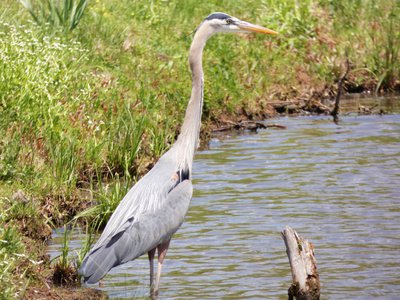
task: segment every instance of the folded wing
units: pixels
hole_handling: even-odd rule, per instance
[[[143,213],[137,220],[133,217],[127,220],[119,230],[106,239],[86,256],[79,271],[87,283],[95,283],[105,276],[111,268],[137,258],[138,257],[151,250],[164,241],[169,240],[181,225],[188,210],[193,190],[192,185],[190,180],[184,180],[168,193],[167,198],[160,208],[153,212]]]

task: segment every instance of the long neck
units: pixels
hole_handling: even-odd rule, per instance
[[[176,143],[179,166],[180,170],[184,172],[188,170],[190,175],[191,173],[194,154],[199,144],[199,135],[200,131],[203,101],[203,80],[202,57],[204,47],[207,40],[211,35],[209,26],[200,26],[195,34],[189,53],[189,62],[192,74],[192,90],[190,100],[187,107],[183,124],[182,123],[181,132]]]

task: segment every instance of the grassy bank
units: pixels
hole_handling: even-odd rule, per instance
[[[0,15],[0,227],[0,274],[1,298],[21,297],[33,287],[51,286],[52,271],[48,259],[43,255],[46,243],[52,228],[62,226],[80,213],[83,220],[89,218],[96,227],[101,227],[131,184],[151,167],[156,159],[170,146],[179,130],[191,88],[190,75],[187,64],[187,54],[193,31],[205,16],[214,11],[224,11],[245,20],[266,26],[280,33],[278,37],[221,35],[210,40],[204,54],[205,83],[204,134],[212,126],[219,126],[223,120],[251,119],[262,118],[273,112],[273,102],[298,100],[312,102],[334,96],[338,79],[344,71],[343,63],[348,58],[352,67],[344,86],[348,92],[375,92],[400,91],[400,4],[397,0],[335,1],[326,0],[288,1],[192,1],[91,1],[73,29],[67,21],[41,19],[36,23],[26,8],[17,1],[5,0]]]

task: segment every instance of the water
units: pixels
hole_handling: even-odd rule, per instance
[[[213,139],[209,150],[199,152],[196,156],[193,177],[195,192],[186,221],[174,237],[164,265],[160,295],[160,299],[287,299],[287,289],[291,282],[290,269],[280,233],[287,224],[293,227],[299,234],[313,242],[322,284],[322,299],[400,299],[400,115],[343,117],[339,126],[334,125],[329,117],[280,118],[273,122],[288,126],[286,130],[270,129],[261,131],[257,134],[231,135]],[[114,269],[102,282],[101,289],[107,292],[111,298],[119,299],[148,296],[148,262],[145,256],[135,261]],[[50,254],[54,256],[60,247],[60,234],[55,234],[54,244],[50,248]],[[71,248],[79,248],[82,236],[77,232]]]
[[[382,112],[387,113],[396,113],[400,112],[400,96],[396,95],[389,95],[377,97],[376,95],[366,94],[346,94],[341,98],[340,105],[340,110],[341,114],[350,112],[359,111],[365,113],[378,113]],[[333,99],[327,99],[322,102],[329,107],[333,106]]]

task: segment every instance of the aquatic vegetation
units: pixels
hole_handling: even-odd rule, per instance
[[[60,257],[55,258],[56,262],[55,262],[53,267],[54,269],[53,273],[52,278],[53,283],[60,286],[67,286],[74,285],[78,284],[78,278],[77,269],[73,262],[73,258],[70,257],[69,238],[70,228],[67,228],[67,226],[64,226],[62,248]]]
[[[80,285],[80,274],[79,276],[78,271],[83,259],[93,242],[95,228],[88,224],[86,226],[86,231],[85,238],[82,242],[82,247],[79,251],[71,249],[70,244],[71,236],[75,230],[77,233],[77,223],[73,221],[56,230],[62,233],[61,247],[59,251],[61,253],[52,259],[51,264],[52,272],[51,281],[55,286],[75,287]]]

